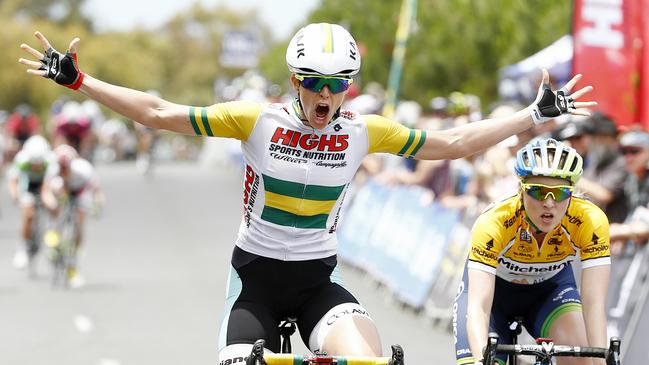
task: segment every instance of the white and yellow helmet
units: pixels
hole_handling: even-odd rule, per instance
[[[360,54],[356,42],[349,32],[340,25],[324,23],[314,23],[301,28],[293,37],[288,46],[286,54],[286,61],[289,69],[292,73],[306,75],[349,77],[358,73],[360,69],[361,61]]]
[[[581,156],[577,153],[575,149],[551,138],[538,138],[529,142],[517,152],[515,171],[521,180],[531,176],[541,176],[561,178],[568,180],[574,185],[579,179],[583,172],[583,161]]]

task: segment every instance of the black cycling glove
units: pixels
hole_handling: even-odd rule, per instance
[[[46,54],[44,58],[39,61],[43,64],[40,69],[46,71],[45,77],[52,79],[57,83],[71,89],[76,90],[80,87],[83,81],[85,74],[79,70],[78,66],[76,53],[70,53],[69,51],[63,54],[50,47],[46,52]]]
[[[534,124],[539,124],[573,110],[576,110],[574,104],[574,100],[565,88],[553,92],[549,84],[543,84],[539,87],[539,91],[536,99],[532,104],[530,109]]]

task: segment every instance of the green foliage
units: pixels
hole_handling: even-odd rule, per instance
[[[572,3],[568,1],[553,2],[540,0],[419,0],[417,5],[417,20],[408,42],[401,85],[401,98],[419,101],[424,106],[432,97],[440,95],[446,96],[456,90],[477,94],[487,103],[493,101],[496,94],[498,71],[501,67],[519,61],[543,48],[570,31],[570,14]],[[364,85],[373,80],[387,86],[388,77],[401,0],[377,1],[355,0],[328,0],[312,13],[306,22],[326,22],[342,24],[349,29],[361,47],[365,48],[361,73],[361,80]],[[289,75],[282,61],[285,44],[273,50],[268,56],[276,61],[264,60],[262,69],[276,81],[279,75]]]
[[[6,67],[0,69],[0,109],[11,110],[20,103],[29,103],[44,118],[53,101],[63,94],[81,101],[82,96],[47,80],[26,74],[23,66],[17,63],[18,58],[34,59],[18,47],[23,42],[42,52],[41,44],[32,36],[35,30],[41,31],[55,48],[62,52],[66,50],[71,40],[77,35],[81,40],[78,50],[80,68],[85,72],[108,82],[141,90],[156,89],[166,98],[175,102],[196,105],[206,105],[214,103],[213,82],[218,76],[233,77],[241,74],[244,70],[223,69],[218,63],[222,36],[225,30],[233,28],[258,30],[263,43],[269,43],[270,31],[261,25],[255,12],[238,13],[222,6],[209,9],[197,4],[186,12],[178,14],[158,31],[146,31],[139,29],[129,32],[95,33],[90,23],[77,12],[84,0],[1,0],[0,5],[0,23],[4,26],[0,36],[0,46],[5,51],[0,54],[0,60]],[[52,19],[48,11],[55,4],[72,4],[77,10],[60,19]]]
[[[0,61],[5,66],[0,71],[0,109],[12,110],[19,103],[28,102],[44,116],[52,102],[62,94],[81,100],[80,95],[55,84],[24,73],[24,67],[16,62],[19,57],[32,58],[18,47],[23,42],[42,50],[33,35],[34,30],[41,30],[58,50],[64,51],[74,36],[80,36],[79,61],[82,70],[108,82],[143,90],[156,89],[166,98],[175,102],[198,105],[214,103],[213,83],[216,77],[232,78],[246,71],[241,69],[225,69],[218,63],[223,31],[231,28],[257,30],[267,48],[260,64],[260,70],[274,82],[288,90],[288,72],[284,59],[288,39],[271,45],[269,27],[261,25],[256,12],[238,13],[225,7],[205,8],[199,3],[184,13],[180,13],[157,31],[152,32],[139,29],[130,32],[94,33],[91,22],[78,11],[84,0],[1,0],[0,5],[0,23],[3,27],[0,37]],[[416,25],[408,42],[401,86],[401,98],[416,100],[426,105],[432,96],[446,95],[455,90],[475,93],[488,102],[495,96],[498,68],[517,61],[539,50],[569,31],[570,2],[550,2],[539,0],[418,0]],[[323,21],[342,24],[350,30],[359,43],[363,57],[360,86],[374,80],[386,86],[389,72],[401,0],[372,1],[360,0],[326,0],[304,20],[304,24]],[[71,10],[61,17],[52,20],[51,7],[62,4]]]

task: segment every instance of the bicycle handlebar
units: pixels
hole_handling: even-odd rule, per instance
[[[534,355],[543,356],[547,354],[554,356],[588,357],[602,358],[606,358],[608,354],[608,350],[604,348],[594,347],[565,346],[561,345],[554,345],[550,353],[541,345],[524,345],[518,344],[514,345],[498,344],[495,348],[495,352],[508,355]]]
[[[532,344],[528,345],[520,344],[498,344],[498,335],[490,332],[487,345],[484,350],[483,355],[484,364],[491,364],[496,358],[496,354],[511,355],[529,355],[534,356],[539,360],[547,360],[553,357],[580,357],[605,358],[607,365],[620,365],[620,340],[616,337],[611,337],[609,348],[555,345],[551,342],[538,345]]]
[[[387,357],[361,357],[335,356],[331,357],[325,356],[306,356],[290,354],[267,354],[263,356],[264,362],[268,365],[293,365],[298,364],[302,365],[317,364],[348,365],[390,365],[391,358]]]
[[[246,365],[317,365],[321,364],[340,365],[404,365],[404,356],[403,349],[398,345],[392,345],[392,357],[370,357],[348,356],[330,356],[319,354],[312,356],[306,356],[291,354],[265,354],[264,349],[265,341],[260,339],[256,341],[250,355],[246,360]]]

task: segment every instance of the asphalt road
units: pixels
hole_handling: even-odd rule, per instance
[[[50,289],[48,263],[41,259],[38,279],[29,280],[25,272],[16,271],[10,266],[18,236],[19,210],[8,202],[5,183],[0,190],[0,364],[23,365],[64,365],[217,364],[217,339],[230,255],[239,224],[241,208],[241,172],[227,168],[202,169],[192,163],[158,165],[153,179],[147,179],[137,174],[132,163],[99,166],[98,170],[107,198],[107,204],[101,218],[88,221],[87,244],[81,255],[80,270],[87,284],[81,288],[67,291]],[[391,300],[389,295],[361,273],[343,266],[343,272],[348,288],[357,295],[373,316],[382,334],[384,350],[388,353],[390,343],[403,344],[408,364],[454,364],[452,337],[429,324],[426,319],[403,309]],[[295,335],[294,350],[301,353],[306,350]]]

